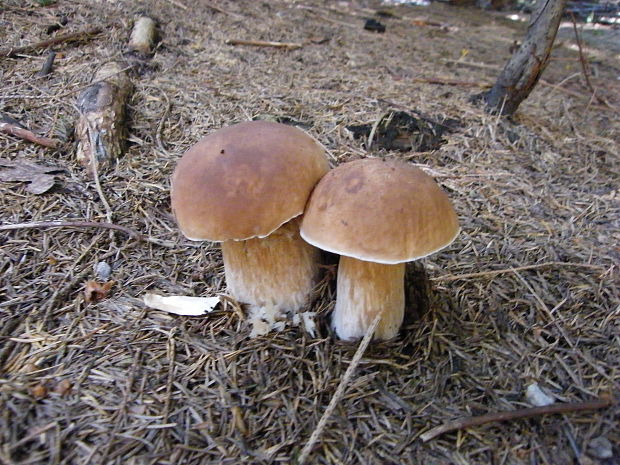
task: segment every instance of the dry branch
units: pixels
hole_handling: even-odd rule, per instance
[[[136,240],[147,242],[166,247],[172,247],[176,245],[170,242],[157,239],[146,236],[130,228],[108,222],[80,221],[60,221],[47,221],[24,223],[20,223],[4,225],[0,225],[0,231],[27,229],[36,229],[59,228],[65,227],[84,228],[100,228],[114,230],[121,232]]]
[[[556,404],[539,407],[526,408],[512,411],[491,413],[479,416],[462,418],[437,427],[430,430],[420,436],[423,442],[426,442],[445,433],[490,423],[495,422],[508,421],[516,419],[527,418],[549,414],[566,413],[587,410],[595,410],[607,407],[614,403],[609,399],[600,399],[592,401],[572,403]]]
[[[379,312],[369,326],[341,380],[331,400],[310,437],[308,441],[303,448],[298,459],[297,465],[303,465],[309,456],[314,446],[320,437],[333,412],[344,395],[346,388],[354,373],[366,349],[370,343],[377,327],[382,316],[383,312]]]
[[[27,141],[32,142],[45,147],[52,148],[57,148],[57,141],[53,139],[41,136],[38,136],[29,130],[21,128],[17,126],[12,125],[8,123],[0,122],[0,131],[20,138]]]
[[[20,138],[39,145],[50,148],[56,148],[58,144],[56,140],[34,134],[33,132],[10,122],[1,117],[0,120],[0,131]]]
[[[226,40],[226,44],[233,45],[246,45],[257,46],[270,47],[292,49],[301,48],[303,44],[297,43],[276,42],[268,41],[253,40],[231,39]]]
[[[94,83],[83,91],[78,98],[77,106],[80,114],[76,126],[76,136],[78,140],[77,153],[77,160],[82,164],[93,169],[92,164],[94,162],[101,166],[107,165],[122,155],[125,146],[126,132],[125,120],[127,99],[132,88],[132,84],[128,76],[118,63],[112,62],[101,67],[94,77]]]
[[[414,78],[411,82],[432,84],[443,85],[462,86],[469,87],[480,87],[487,88],[492,86],[486,83],[474,82],[463,81],[437,78]]]
[[[98,27],[84,31],[81,31],[73,33],[63,34],[53,38],[30,45],[0,49],[0,57],[15,57],[19,54],[31,52],[41,49],[43,49],[63,43],[74,42],[86,40],[93,38],[96,35],[102,32],[102,28]]]

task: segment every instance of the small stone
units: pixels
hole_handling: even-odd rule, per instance
[[[527,387],[527,390],[525,395],[526,399],[530,404],[538,407],[550,405],[555,403],[555,399],[551,396],[546,393],[541,389],[537,383],[533,383]]]
[[[599,436],[591,441],[588,446],[588,455],[601,459],[613,458],[613,450],[611,442],[607,438],[603,436]]]
[[[105,262],[98,262],[95,267],[95,273],[98,278],[102,280],[106,280],[110,277],[112,270],[110,266],[110,265]]]

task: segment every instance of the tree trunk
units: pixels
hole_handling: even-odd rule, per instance
[[[516,50],[501,73],[492,89],[480,95],[486,104],[489,111],[509,116],[515,113],[521,102],[526,99],[535,86],[547,65],[550,53],[567,0],[538,0],[535,8],[532,13],[527,33],[522,45]]]

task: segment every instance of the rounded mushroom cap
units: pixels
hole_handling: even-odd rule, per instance
[[[418,259],[431,254],[450,244],[457,236],[460,228],[453,206],[444,191],[424,172],[404,162],[363,159],[340,165],[325,175],[316,187],[306,208],[301,228],[301,236],[309,243],[324,250],[366,261],[388,264],[394,264]]]
[[[220,129],[203,138],[186,152],[178,163],[173,175],[171,185],[171,201],[173,211],[182,233],[190,239],[216,241],[243,240],[255,237],[265,237],[289,220],[303,213],[306,202],[314,186],[329,168],[323,147],[313,138],[301,130],[287,125],[263,121],[250,121]]]

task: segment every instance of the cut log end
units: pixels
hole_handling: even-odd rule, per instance
[[[149,56],[152,52],[152,48],[156,38],[156,24],[154,20],[148,17],[141,17],[136,20],[133,28],[127,50],[130,52],[136,53],[143,56]]]

